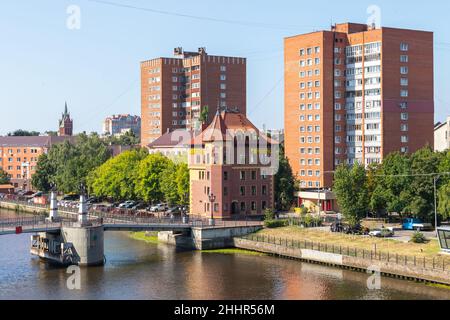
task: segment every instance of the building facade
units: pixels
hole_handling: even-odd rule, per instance
[[[443,123],[439,123],[435,126],[434,133],[434,150],[440,152],[450,149],[450,117],[447,117],[447,121]]]
[[[40,155],[47,153],[51,146],[55,144],[60,143],[68,139],[73,139],[70,137],[46,136],[7,136],[3,137],[0,137],[0,168],[4,170],[9,176],[11,180],[11,183],[15,188],[30,191],[32,188],[31,182],[32,176],[36,171],[37,162]]]
[[[434,108],[433,59],[433,33],[421,31],[387,28],[376,28],[361,24],[346,23],[336,25],[329,31],[315,32],[286,38],[284,42],[285,52],[285,149],[293,170],[304,189],[314,189],[332,187],[333,172],[338,165],[358,162],[367,166],[373,163],[380,163],[386,155],[395,151],[411,153],[428,144],[433,145]]]
[[[70,116],[70,113],[68,112],[67,103],[65,103],[65,109],[59,122],[59,128],[58,135],[61,136],[72,136],[73,134],[73,121]]]
[[[137,137],[140,137],[141,125],[141,118],[138,116],[127,114],[122,115],[113,115],[105,119],[103,125],[103,135],[122,135],[123,133],[132,131]]]
[[[209,110],[206,124],[211,121],[218,107],[227,107],[236,108],[245,115],[246,111],[246,58],[207,55],[205,48],[201,48],[196,52],[184,52],[182,48],[174,49],[175,57],[171,58],[158,58],[141,62],[141,116],[142,120],[141,133],[141,143],[144,147],[168,131],[179,129],[201,130],[200,116],[203,108],[207,105]]]
[[[263,215],[265,209],[274,208],[274,180],[270,169],[270,165],[262,163],[260,155],[266,152],[266,148],[271,148],[271,143],[277,143],[260,134],[258,129],[241,113],[230,111],[221,111],[212,119],[212,123],[199,135],[193,139],[189,156],[190,182],[190,214],[204,217],[225,218],[240,216]],[[209,197],[212,193],[215,199],[212,203]],[[262,146],[261,139],[265,139],[266,143]],[[260,137],[254,141],[252,137]]]

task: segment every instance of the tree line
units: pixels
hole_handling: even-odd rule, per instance
[[[90,135],[82,134],[78,135],[74,144],[68,141],[52,146],[47,154],[43,154],[39,157],[35,173],[32,178],[32,184],[35,189],[47,192],[51,189],[51,184],[55,183],[59,192],[70,193],[78,193],[81,184],[86,185],[90,193],[94,194],[99,197],[106,197],[112,200],[142,200],[146,202],[159,201],[166,201],[171,204],[186,203],[188,198],[189,186],[189,173],[187,165],[178,161],[173,161],[160,154],[154,154],[150,155],[146,149],[133,149],[113,158],[109,146],[111,141],[105,140],[94,133]]]
[[[429,147],[425,147],[412,154],[407,155],[396,152],[390,154],[379,164],[371,164],[367,169],[362,165],[358,163],[352,166],[340,165],[335,172],[333,190],[336,195],[341,212],[350,223],[355,224],[370,213],[380,217],[395,213],[401,216],[410,216],[422,219],[430,222],[434,221],[434,178],[438,176],[437,184],[437,198],[439,219],[450,219],[450,175],[446,175],[450,170],[450,151],[444,152],[435,152]]]

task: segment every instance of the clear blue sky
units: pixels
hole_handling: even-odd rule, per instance
[[[387,1],[363,0],[329,1],[322,0],[308,1],[229,0],[225,1],[203,0],[182,1],[168,0],[110,0],[110,2],[143,8],[211,18],[199,19],[102,4],[88,0],[2,0],[0,6],[0,135],[19,128],[38,131],[55,130],[66,99],[74,120],[75,131],[101,131],[102,119],[107,115],[119,113],[140,114],[139,61],[159,56],[171,56],[174,47],[182,46],[188,51],[205,45],[209,54],[244,56],[248,58],[248,115],[255,125],[281,129],[283,125],[283,37],[321,29],[328,29],[332,22],[367,22],[367,9],[372,3],[381,7],[381,22],[384,26],[427,30],[435,32],[435,84],[436,122],[450,114],[450,20],[448,16],[450,5],[449,1]],[[81,30],[69,30],[66,26],[68,5],[78,5],[81,10]]]

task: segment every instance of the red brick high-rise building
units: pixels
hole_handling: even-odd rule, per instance
[[[329,31],[322,31],[285,38],[285,150],[294,171],[304,190],[331,187],[333,176],[330,172],[342,163],[352,164],[358,162],[367,165],[381,162],[386,155],[395,151],[411,153],[428,144],[433,145],[434,106],[433,59],[433,32],[388,28],[378,28],[361,24],[346,23],[336,25]]]
[[[178,129],[201,130],[200,116],[203,108],[207,105],[209,110],[206,124],[210,123],[218,107],[237,108],[241,113],[246,114],[246,58],[207,55],[205,48],[199,48],[198,52],[184,52],[182,48],[174,49],[175,57],[171,58],[158,58],[141,62],[141,143],[144,147],[169,131]]]

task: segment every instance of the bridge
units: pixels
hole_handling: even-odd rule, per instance
[[[115,213],[89,212],[86,203],[85,195],[80,196],[80,204],[78,213],[72,212],[63,217],[59,215],[55,192],[52,192],[50,206],[49,215],[41,215],[37,216],[11,219],[0,219],[0,235],[23,234],[31,234],[31,253],[43,259],[65,265],[70,264],[75,264],[87,266],[94,265],[100,265],[104,263],[104,231],[127,231],[131,232],[148,231],[155,231],[164,233],[166,242],[179,246],[187,247],[191,249],[206,249],[221,248],[231,246],[234,236],[241,236],[259,230],[263,223],[246,219],[229,221],[191,217],[167,217],[161,218],[114,214]],[[43,210],[42,206],[37,206],[36,209]]]

